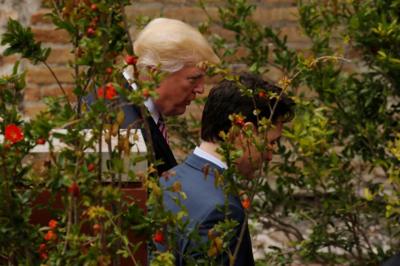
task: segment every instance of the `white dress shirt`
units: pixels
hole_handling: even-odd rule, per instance
[[[228,168],[225,162],[224,162],[218,158],[202,149],[200,147],[196,147],[193,153],[198,156],[206,160],[211,162],[220,167],[223,169],[227,169]]]

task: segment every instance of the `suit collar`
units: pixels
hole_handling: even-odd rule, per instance
[[[221,173],[224,169],[220,167],[212,162],[196,155],[194,154],[192,154],[188,156],[185,162],[185,163],[194,168],[200,171],[206,171],[206,167],[208,166],[209,167],[208,172],[211,173],[213,173],[215,169],[216,170]]]

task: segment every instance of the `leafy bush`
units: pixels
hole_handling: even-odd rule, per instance
[[[256,7],[245,0],[229,0],[219,10],[219,20],[205,23],[202,28],[215,23],[234,33],[235,38],[231,43],[216,35],[212,36],[219,53],[225,60],[225,69],[211,69],[232,78],[228,67],[233,61],[245,64],[248,70],[268,76],[269,69],[273,67],[283,72],[279,85],[295,97],[298,107],[296,118],[284,133],[286,140],[277,147],[281,159],[261,166],[257,177],[249,181],[237,175],[233,163],[220,180],[227,180],[235,173],[241,182],[228,184],[226,191],[241,191],[247,216],[256,218],[265,228],[276,228],[289,238],[285,247],[273,247],[258,264],[287,265],[294,261],[326,264],[375,265],[399,250],[399,180],[400,176],[399,93],[399,27],[400,1],[336,1],[298,1],[299,20],[304,32],[310,39],[310,50],[303,54],[289,48],[285,37],[269,27],[254,22],[251,17]],[[141,232],[154,243],[164,242],[170,245],[166,252],[153,252],[153,265],[171,265],[174,259],[174,231],[185,229],[184,210],[176,215],[164,211],[161,204],[162,194],[152,163],[144,174],[124,168],[124,158],[135,164],[144,158],[129,158],[129,139],[120,136],[118,148],[109,151],[110,160],[106,169],[102,168],[101,153],[85,153],[90,149],[97,149],[96,142],[103,137],[110,143],[111,136],[117,135],[123,116],[116,96],[125,97],[140,106],[148,94],[153,94],[159,78],[156,72],[151,83],[138,80],[139,91],[127,92],[123,88],[124,82],[118,74],[126,65],[122,59],[124,54],[132,55],[132,47],[123,10],[130,1],[70,1],[55,1],[50,16],[56,26],[69,32],[75,58],[70,66],[74,69],[76,108],[67,96],[47,99],[48,109],[31,121],[23,121],[18,107],[24,87],[24,73],[18,73],[18,64],[11,75],[0,79],[0,130],[5,139],[0,145],[0,259],[12,265],[45,263],[65,265],[120,264],[118,254],[136,264],[135,251],[142,243],[135,245],[127,238],[127,231]],[[56,78],[46,61],[49,51],[33,40],[32,33],[11,20],[1,43],[10,45],[5,54],[17,53],[37,64],[45,64]],[[54,217],[45,228],[31,224],[32,202],[44,190],[60,197],[65,207],[52,213]],[[121,191],[123,173],[134,181],[140,180],[148,191],[148,212],[146,216],[133,201],[126,201]],[[55,137],[67,145],[58,154],[51,148],[51,157],[42,173],[25,161],[33,147],[51,143]],[[189,119],[185,123],[190,126],[179,128],[181,147],[192,148],[197,138],[199,122]],[[209,261],[197,262],[210,265],[217,254],[227,249],[222,238],[212,236],[202,249],[211,255]],[[229,163],[241,152],[230,145],[228,133],[222,151]],[[214,227],[227,237],[234,226],[229,220]],[[87,93],[98,93],[99,99],[89,108],[82,102]],[[82,129],[93,128],[93,136],[88,139],[81,135]],[[66,128],[66,134],[53,133],[53,128]],[[262,130],[269,130],[270,122],[264,120]],[[260,149],[267,149],[266,143],[257,143]],[[179,184],[169,190],[180,193]],[[237,58],[239,48],[246,56]],[[81,229],[85,226],[91,228],[89,234]],[[111,180],[111,185],[103,185],[103,180]],[[258,142],[247,132],[249,141]],[[150,151],[147,159],[154,164]],[[235,125],[232,130],[244,130]]]
[[[296,118],[284,134],[287,140],[280,145],[278,151],[282,158],[264,168],[263,181],[257,180],[247,189],[255,194],[251,215],[263,224],[264,228],[273,228],[284,233],[288,239],[285,247],[271,247],[273,251],[266,254],[264,262],[273,265],[285,265],[294,260],[327,264],[375,265],[399,250],[398,232],[399,228],[398,199],[399,158],[398,153],[399,133],[399,88],[397,71],[399,67],[399,1],[298,1],[299,21],[303,31],[310,38],[310,48],[304,53],[298,53],[287,46],[287,36],[282,36],[277,30],[257,23],[251,18],[256,6],[246,1],[229,0],[219,11],[219,20],[209,21],[206,26],[215,23],[234,33],[234,40],[230,42],[218,36],[214,36],[215,43],[229,63],[240,48],[245,57],[234,60],[246,64],[250,71],[261,73],[268,78],[270,68],[277,68],[283,73],[279,84],[293,93],[298,105]]]
[[[150,225],[156,220],[149,215],[147,220],[139,203],[121,190],[123,174],[131,181],[144,181],[145,177],[150,179],[151,174],[130,172],[124,163],[127,159],[132,166],[145,159],[140,156],[130,157],[131,139],[136,134],[133,129],[126,135],[120,135],[118,130],[123,120],[123,114],[117,100],[125,91],[121,88],[124,84],[118,74],[126,64],[121,59],[124,53],[131,53],[127,33],[124,24],[123,9],[130,1],[98,1],[94,4],[84,0],[77,4],[73,1],[56,1],[52,7],[52,13],[48,15],[59,29],[64,29],[69,33],[73,46],[74,60],[69,64],[74,70],[74,99],[68,98],[62,85],[46,61],[50,51],[34,40],[31,30],[22,27],[17,21],[9,20],[7,30],[2,39],[2,44],[8,45],[5,55],[18,53],[35,64],[44,63],[57,82],[63,96],[46,99],[47,109],[31,121],[24,121],[18,108],[24,88],[24,73],[18,73],[18,62],[12,75],[0,78],[0,107],[1,113],[0,130],[4,137],[0,147],[2,173],[0,180],[1,191],[0,196],[0,261],[13,265],[40,265],[40,261],[53,265],[118,265],[123,257],[137,266],[136,249],[146,246],[141,242],[132,242],[127,232],[133,232],[147,236],[152,234]],[[39,168],[28,160],[33,149],[48,144],[50,156],[40,163]],[[46,208],[52,217],[47,226],[31,223],[31,215],[40,208]],[[141,90],[124,96],[139,104],[145,100]],[[89,109],[82,100],[88,93],[97,94],[98,99]],[[41,195],[46,195],[48,203],[38,203],[36,198]],[[118,138],[118,145],[111,146],[111,138]],[[107,148],[97,144],[102,138],[106,141]],[[103,154],[109,154],[107,164],[101,161],[106,159]],[[92,129],[90,136],[85,134],[85,129]],[[59,202],[56,209],[53,202]],[[53,131],[61,128],[65,131]]]

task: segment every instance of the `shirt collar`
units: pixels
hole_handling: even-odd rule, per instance
[[[158,109],[156,107],[152,99],[150,98],[149,98],[144,101],[144,105],[145,105],[156,124],[157,124],[160,118],[160,113]],[[135,79],[132,73],[133,73],[133,71],[132,66],[128,66],[123,70],[123,74],[124,78],[128,81],[129,84],[131,84],[132,89],[136,91],[138,88],[135,82],[134,83]]]
[[[228,168],[225,162],[224,162],[218,158],[202,149],[200,147],[196,147],[193,153],[193,154],[206,160],[209,161],[223,169],[227,169]]]

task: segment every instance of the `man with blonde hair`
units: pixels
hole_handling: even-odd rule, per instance
[[[186,107],[196,98],[196,95],[204,92],[204,88],[205,70],[199,67],[199,63],[206,62],[216,64],[220,61],[217,55],[215,54],[210,45],[200,32],[191,26],[179,20],[164,18],[156,18],[149,23],[138,35],[134,44],[134,51],[138,58],[137,65],[139,69],[155,67],[166,74],[156,90],[158,96],[154,99],[150,98],[144,103],[152,117],[148,119],[156,159],[164,162],[157,167],[159,174],[175,166],[177,163],[168,144],[165,125],[162,117],[180,115],[186,111]],[[131,105],[124,107],[125,119],[123,126],[126,127],[141,118],[143,117],[137,107]],[[136,89],[133,77],[132,72],[127,69],[123,74],[133,89]],[[144,137],[148,140],[148,135]]]

